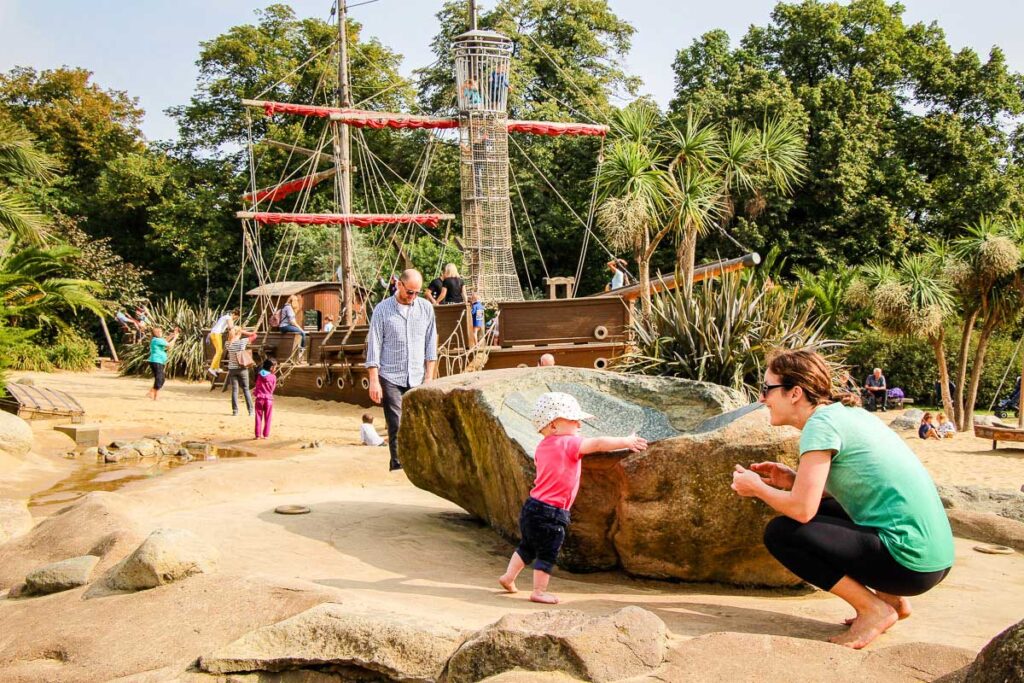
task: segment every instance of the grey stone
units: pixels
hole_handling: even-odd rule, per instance
[[[738,498],[730,487],[734,464],[773,460],[796,463],[798,431],[769,426],[767,411],[753,410],[739,393],[715,385],[668,378],[639,376],[582,369],[554,367],[488,371],[443,378],[406,393],[398,447],[406,474],[414,485],[446,498],[484,521],[511,542],[518,542],[518,514],[534,483],[535,471],[532,455],[540,439],[529,420],[533,403],[542,392],[559,389],[579,397],[584,410],[597,416],[583,425],[583,436],[626,436],[635,429],[652,443],[647,452],[590,455],[583,459],[581,487],[559,563],[570,571],[623,570],[637,576],[751,585],[792,586],[800,582],[769,555],[762,542],[763,528],[776,513],[758,500]],[[708,421],[745,406],[718,424]]]
[[[131,441],[127,440],[113,440],[108,446],[109,449],[119,449],[128,447],[131,445]]]
[[[159,454],[159,444],[155,441],[151,439],[140,439],[135,441],[128,447],[125,450],[131,449],[137,452],[139,457],[151,457]]]
[[[219,558],[217,550],[191,532],[184,530],[163,528],[155,531],[130,555],[113,568],[107,580],[109,587],[119,590],[142,590],[169,583],[200,573],[209,573],[215,569]]]
[[[31,450],[34,438],[31,428],[25,420],[8,412],[0,411],[0,454],[5,454],[17,458],[23,457]]]
[[[1024,621],[1021,621],[999,634],[983,648],[967,672],[964,683],[1006,683],[1024,681]]]
[[[201,457],[205,458],[206,456],[211,454],[211,449],[210,444],[204,442],[192,441],[187,441],[181,445],[195,457]]]
[[[1024,493],[1013,490],[998,490],[975,485],[965,486],[956,486],[942,485],[937,487],[944,506],[949,509],[953,508],[981,512],[990,512],[1020,522],[1024,522]]]
[[[917,409],[907,409],[899,416],[892,420],[889,424],[890,428],[896,431],[902,431],[915,430],[919,427],[924,414],[923,410]]]
[[[462,633],[433,621],[420,623],[403,616],[376,613],[372,615],[353,614],[340,604],[324,603],[283,621],[250,632],[234,642],[199,659],[199,669],[216,674],[257,671],[279,672],[309,667],[329,667],[352,676],[344,680],[357,680],[436,681],[439,677],[446,662],[462,641]]]
[[[593,617],[574,610],[558,610],[528,614],[510,614],[468,639],[449,660],[445,674],[447,683],[470,683],[514,669],[533,671],[558,671],[585,681],[601,683],[639,676],[651,672],[661,665],[665,655],[667,640],[665,624],[653,613],[631,605],[607,616]]]
[[[92,555],[79,556],[44,566],[28,574],[25,578],[25,584],[28,592],[32,594],[46,594],[64,591],[87,584],[92,573],[100,558]]]
[[[19,499],[0,499],[0,546],[10,540],[27,532],[33,527],[33,519],[27,507],[27,501]]]
[[[103,455],[104,461],[106,463],[117,463],[124,459],[124,452],[118,449],[118,450],[109,451]]]

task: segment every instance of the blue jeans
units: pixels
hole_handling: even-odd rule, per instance
[[[570,522],[570,512],[530,497],[524,504],[520,517],[521,542],[515,551],[527,566],[533,563],[534,568],[549,574],[553,573],[559,550],[565,539],[567,527]]]
[[[294,325],[281,325],[278,329],[282,332],[289,332],[299,334],[301,337],[300,347],[304,349],[306,345],[306,333],[300,328]]]

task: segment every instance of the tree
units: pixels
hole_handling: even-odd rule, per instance
[[[74,277],[74,262],[81,252],[69,246],[14,248],[9,241],[0,246],[0,309],[10,322],[28,329],[50,328],[65,329],[70,326],[70,316],[84,309],[101,316],[106,313],[106,305],[97,296],[102,293],[102,286],[97,282]]]

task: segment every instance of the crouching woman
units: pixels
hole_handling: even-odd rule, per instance
[[[950,526],[932,479],[920,461],[899,436],[865,410],[831,402],[831,376],[827,362],[817,353],[800,350],[779,352],[769,358],[760,397],[769,410],[772,426],[788,425],[801,430],[799,467],[796,471],[781,463],[767,462],[735,467],[732,488],[741,496],[758,498],[783,515],[770,521],[764,533],[765,546],[778,561],[802,579],[847,601],[857,614],[846,622],[850,629],[830,640],[852,648],[864,647],[898,621],[910,615],[909,597],[925,593],[945,578],[953,564],[954,550]]]

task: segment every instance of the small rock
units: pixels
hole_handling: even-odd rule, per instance
[[[115,450],[106,452],[103,457],[105,463],[115,463],[119,462],[124,458],[123,453],[119,450]]]
[[[40,595],[64,591],[87,584],[91,574],[100,558],[92,555],[86,555],[54,563],[40,568],[32,572],[25,577],[25,583],[28,593]]]
[[[109,444],[108,448],[114,450],[124,448],[130,446],[131,442],[127,440],[114,440]]]
[[[889,423],[890,428],[896,431],[902,431],[915,430],[920,426],[921,420],[924,414],[922,410],[918,409],[906,409],[901,416],[897,417]]]
[[[99,447],[91,447],[84,450],[83,453],[83,457],[90,460],[94,460],[98,458],[99,452]]]
[[[667,642],[665,624],[653,613],[631,605],[607,616],[593,617],[574,610],[557,610],[526,614],[509,614],[465,641],[448,662],[445,680],[449,683],[470,683],[516,668],[532,671],[560,671],[585,681],[606,682],[643,675],[660,666],[664,658]]]
[[[963,683],[1005,683],[1024,680],[1024,620],[1007,629],[995,637],[984,647],[968,670]]]
[[[215,569],[219,555],[217,550],[191,532],[185,530],[164,528],[156,530],[128,557],[113,568],[108,579],[108,585],[112,588],[122,590],[141,590],[173,582],[200,573],[209,573]]]
[[[63,455],[67,459],[73,459],[77,458],[78,454],[77,452],[72,450],[73,451],[68,451]]]
[[[195,457],[205,457],[210,454],[210,446],[208,443],[195,441],[187,441],[181,445],[186,449]]]
[[[137,451],[140,457],[151,457],[158,454],[158,444],[156,441],[149,439],[141,439],[134,442],[130,447]]]

